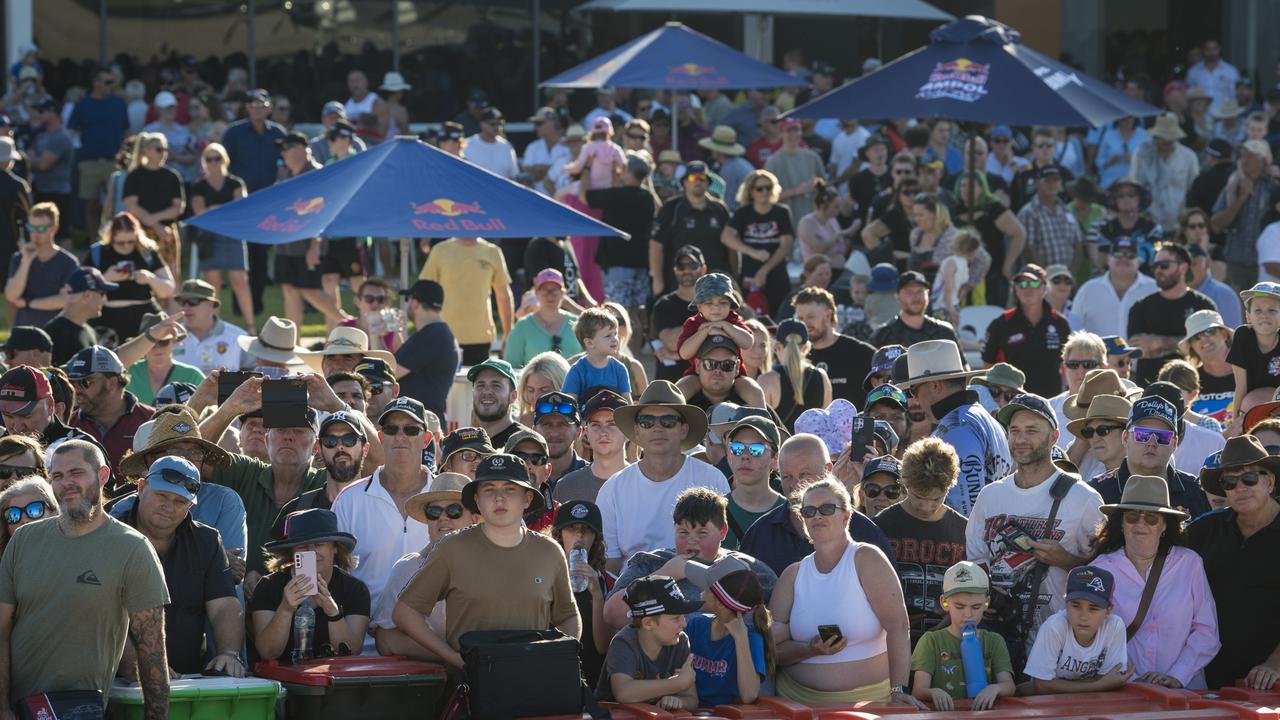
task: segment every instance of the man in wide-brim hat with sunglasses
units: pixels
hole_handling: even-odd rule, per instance
[[[616,573],[628,557],[637,552],[674,546],[674,531],[669,520],[679,494],[687,488],[703,486],[726,496],[731,491],[724,476],[716,467],[683,454],[702,443],[707,431],[707,417],[700,408],[687,404],[682,393],[670,382],[660,380],[652,382],[634,405],[618,408],[614,413],[615,423],[625,437],[638,445],[643,451],[641,460],[610,478],[601,488],[597,496],[605,530],[606,564],[609,570]]]
[[[1280,552],[1280,504],[1274,498],[1280,473],[1280,458],[1269,454],[1255,437],[1246,434],[1229,439],[1221,453],[1220,467],[1202,470],[1205,491],[1226,497],[1228,510],[1211,513],[1187,526],[1187,546],[1201,554],[1217,610],[1221,650],[1205,669],[1208,687],[1225,687],[1243,678],[1250,689],[1270,689],[1280,678],[1280,616],[1275,612],[1276,596],[1271,589],[1280,586],[1280,565],[1275,561]]]

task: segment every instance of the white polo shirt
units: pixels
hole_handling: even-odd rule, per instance
[[[522,161],[522,168],[539,165],[549,166],[548,175],[554,179],[558,177],[563,167],[572,161],[571,153],[568,147],[561,142],[548,149],[545,141],[541,138],[537,138],[526,146]],[[539,183],[533,188],[546,195],[545,188]]]
[[[217,319],[209,335],[202,340],[189,332],[184,340],[173,348],[173,359],[197,366],[206,376],[214,370],[224,369],[238,371],[242,366],[242,351],[236,339],[248,335],[244,330],[221,319]]]
[[[639,463],[628,466],[608,479],[600,489],[596,501],[601,511],[606,544],[606,557],[626,559],[638,552],[674,547],[675,541],[672,514],[678,497],[684,490],[695,487],[706,487],[722,495],[729,495],[730,488],[723,474],[716,468],[702,461],[686,456],[682,467],[669,479],[655,482],[643,474]]]
[[[1126,338],[1130,308],[1140,299],[1158,290],[1155,280],[1149,276],[1140,273],[1124,294],[1119,297],[1107,273],[1091,279],[1084,283],[1076,294],[1068,320],[1073,331],[1084,330],[1102,336],[1114,335]]]

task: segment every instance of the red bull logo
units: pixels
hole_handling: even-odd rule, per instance
[[[966,102],[975,102],[987,94],[986,86],[990,71],[990,65],[975,62],[963,57],[946,62],[936,63],[925,84],[920,87],[915,97],[924,100],[951,99]]]
[[[415,216],[427,214],[439,215],[447,217],[455,217],[468,214],[484,215],[484,211],[478,202],[466,203],[443,198],[438,198],[432,201],[424,203],[410,203]]]
[[[284,208],[285,217],[282,221],[274,212],[257,224],[257,228],[268,232],[291,233],[297,232],[309,225],[311,220],[308,216],[316,215],[325,209],[325,199],[321,196],[309,198],[299,198]]]
[[[297,199],[285,209],[292,212],[299,216],[303,216],[318,213],[324,209],[325,203],[323,197],[315,197],[308,199]]]
[[[687,62],[681,64],[669,66],[667,80],[671,82],[696,86],[712,86],[726,83],[727,79],[713,66],[707,66],[692,62]]]
[[[505,224],[501,218],[489,216],[482,220],[473,219],[465,216],[488,216],[478,201],[463,202],[445,198],[437,198],[431,201],[422,203],[410,203],[413,217],[411,221],[415,228],[420,231],[483,234],[506,230]],[[435,215],[440,219],[428,219]]]

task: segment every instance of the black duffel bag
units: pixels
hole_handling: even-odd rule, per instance
[[[539,631],[525,630],[480,630],[467,632],[459,638],[460,653],[464,661],[466,715],[473,720],[494,720],[507,718],[558,715],[579,715],[585,710],[594,718],[609,717],[598,705],[582,677],[579,641],[552,629]]]

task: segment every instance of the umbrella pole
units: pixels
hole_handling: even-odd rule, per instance
[[[975,165],[976,154],[977,122],[969,122],[969,146],[968,157],[969,177],[970,181],[966,200],[966,223],[971,226],[974,222],[974,204],[976,179],[978,171]]]
[[[411,240],[408,238],[400,238],[400,285],[401,289],[408,289],[409,285],[410,244]]]

